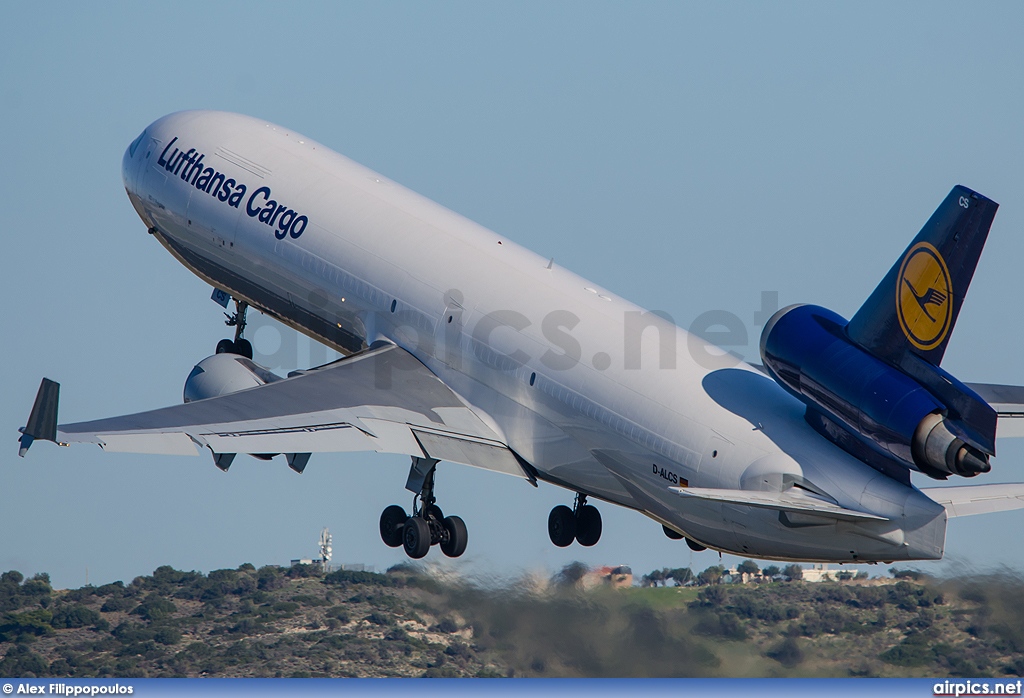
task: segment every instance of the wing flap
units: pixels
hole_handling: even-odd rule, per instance
[[[196,445],[187,433],[177,433],[158,433],[136,434],[127,433],[117,434],[98,434],[96,438],[103,451],[148,454],[198,456]]]
[[[1010,484],[994,484],[927,488],[920,491],[945,508],[949,518],[1007,511],[1024,508],[1024,483],[1014,483]]]
[[[847,521],[885,521],[887,518],[864,512],[845,508],[820,498],[795,493],[791,490],[784,492],[754,491],[723,489],[682,487],[669,488],[684,497],[716,502],[769,509],[780,511],[812,515]]]
[[[293,453],[302,452],[309,453],[375,451],[374,439],[350,424],[325,424],[311,427],[289,428],[246,432],[230,432],[214,434],[206,434],[199,437],[214,453]]]
[[[428,456],[432,458],[479,467],[532,480],[532,476],[524,470],[512,452],[502,444],[475,439],[461,438],[448,434],[412,429],[414,436]]]

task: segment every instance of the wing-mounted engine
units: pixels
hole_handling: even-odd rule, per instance
[[[887,471],[895,464],[942,479],[952,474],[970,477],[990,470],[987,447],[971,433],[975,430],[954,410],[919,382],[851,341],[845,334],[846,320],[828,309],[802,304],[780,310],[767,322],[761,337],[761,357],[768,372],[781,385],[807,405],[807,421],[828,438],[858,458]],[[986,403],[948,374],[942,377],[964,400]]]
[[[213,397],[217,397],[281,380],[281,377],[243,356],[232,353],[218,353],[204,359],[195,366],[186,380],[183,392],[183,398],[186,403]]]

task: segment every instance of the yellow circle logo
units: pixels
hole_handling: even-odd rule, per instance
[[[896,308],[901,328],[912,345],[921,350],[930,350],[939,345],[946,337],[952,318],[952,288],[949,273],[944,260],[935,247],[928,243],[922,242],[912,247],[907,253],[902,263],[897,281],[896,296]]]

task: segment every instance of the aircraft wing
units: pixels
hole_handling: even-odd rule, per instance
[[[156,410],[93,421],[56,425],[57,384],[44,379],[27,427],[23,431],[23,454],[34,437],[64,443],[93,443],[108,451],[187,455],[197,455],[197,447],[210,449],[218,466],[226,469],[232,459],[224,454],[286,454],[290,466],[301,472],[312,452],[374,451],[445,460],[533,479],[531,473],[493,430],[445,384],[409,353],[393,344],[370,349],[298,375],[233,393]]]
[[[1012,484],[996,484],[927,488],[920,491],[944,507],[949,518],[1004,511],[1024,508],[1024,484],[1016,483]]]
[[[684,487],[669,488],[684,497],[730,504],[755,507],[795,513],[813,515],[847,521],[885,521],[887,518],[864,512],[845,508],[821,498],[797,493],[792,490],[784,492],[758,491]]]
[[[997,438],[1007,438],[1024,437],[1024,386],[974,383],[965,384],[987,402],[997,413],[998,418],[997,427]]]

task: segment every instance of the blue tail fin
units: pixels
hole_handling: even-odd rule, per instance
[[[960,185],[953,188],[910,245],[847,325],[848,337],[879,357],[895,365],[903,364],[906,353],[913,353],[936,367],[940,364],[987,238],[998,204]]]

